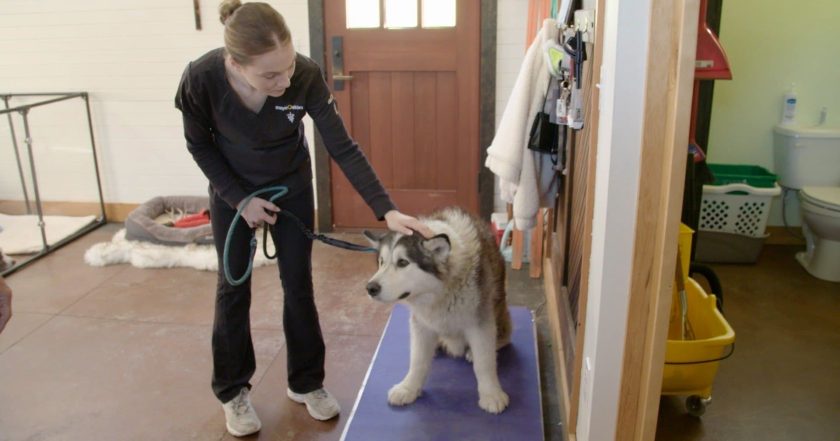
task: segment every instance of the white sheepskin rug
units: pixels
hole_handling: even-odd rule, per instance
[[[129,263],[134,267],[143,268],[162,268],[187,267],[209,271],[218,271],[218,265],[215,247],[211,245],[201,245],[191,244],[183,246],[169,246],[140,241],[125,240],[125,229],[121,229],[114,236],[111,241],[94,244],[85,252],[84,259],[89,265],[100,267],[114,264]],[[254,267],[264,266],[273,262],[265,257],[262,248],[262,230],[257,230],[258,247],[254,260]],[[269,240],[268,247],[268,253],[274,254],[273,242]]]

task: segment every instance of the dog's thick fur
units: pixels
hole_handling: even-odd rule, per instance
[[[404,301],[410,308],[411,351],[409,371],[403,380],[389,389],[388,400],[393,405],[404,405],[414,402],[420,394],[437,347],[441,347],[452,356],[465,356],[472,361],[477,381],[480,407],[489,413],[500,413],[508,406],[509,398],[499,384],[496,362],[496,351],[510,342],[511,321],[506,303],[504,262],[491,232],[485,223],[457,208],[448,208],[421,220],[437,235],[427,240],[417,233],[408,236],[391,232],[380,237],[365,231],[365,235],[378,250],[379,269],[367,284],[369,296],[383,302]]]

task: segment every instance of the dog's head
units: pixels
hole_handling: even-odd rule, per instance
[[[367,285],[368,294],[375,299],[387,303],[394,302],[422,294],[433,294],[443,292],[447,261],[451,250],[451,245],[447,235],[441,234],[427,239],[418,233],[408,236],[391,232],[380,236],[365,230],[364,235],[378,251],[378,270],[369,281]]]

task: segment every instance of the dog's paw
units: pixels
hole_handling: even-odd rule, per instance
[[[479,407],[490,413],[497,414],[505,410],[509,403],[509,397],[502,389],[498,389],[490,392],[479,392]]]
[[[402,383],[400,383],[393,386],[388,393],[388,401],[390,405],[401,406],[409,404],[415,401],[421,392],[421,388],[414,388],[407,386]]]
[[[468,362],[472,363],[473,361],[473,357],[472,350],[468,348],[465,353],[465,358]]]

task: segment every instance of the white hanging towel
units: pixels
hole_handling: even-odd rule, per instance
[[[554,198],[556,175],[550,155],[528,150],[527,145],[531,124],[543,105],[550,75],[543,53],[551,42],[556,41],[558,31],[555,20],[546,19],[539,34],[527,51],[510,97],[504,111],[495,136],[487,151],[485,166],[500,178],[501,200],[513,204],[513,215],[516,229],[527,230],[535,227],[538,208],[552,206]]]

